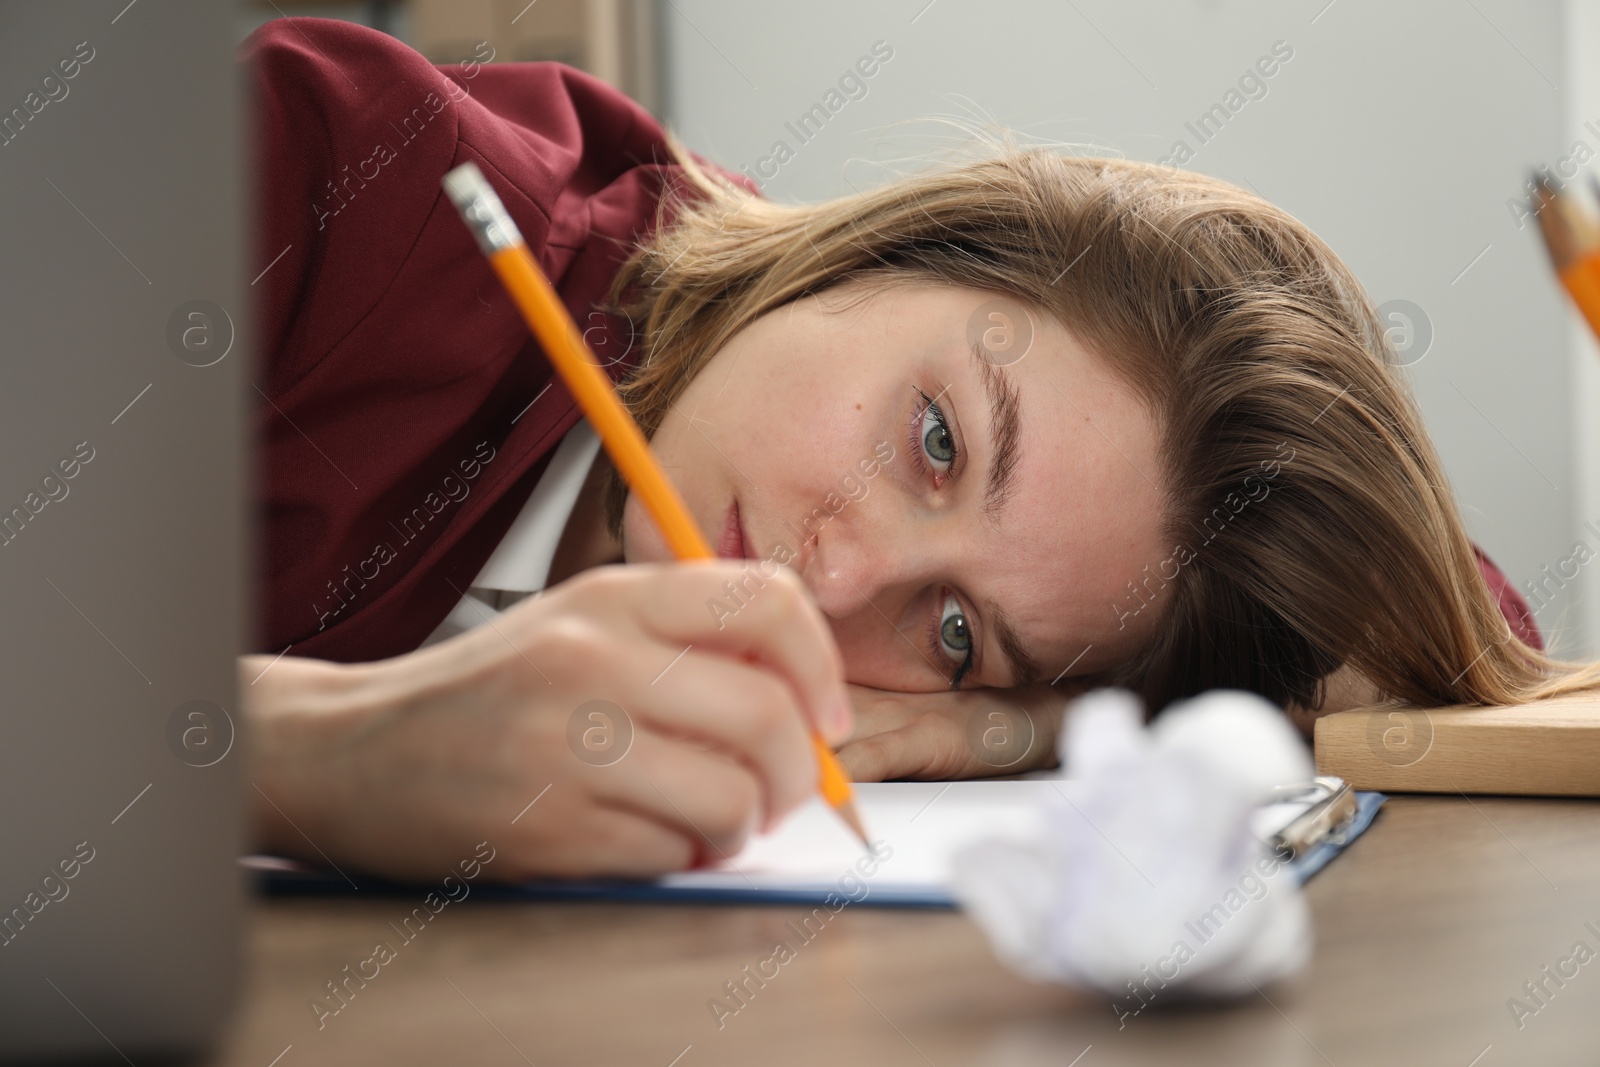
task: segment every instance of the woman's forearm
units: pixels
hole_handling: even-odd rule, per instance
[[[352,732],[374,712],[373,671],[371,664],[347,665],[302,657],[251,655],[238,657],[241,700],[250,737],[247,800],[252,816],[253,848],[283,855],[314,854],[318,813],[340,803],[337,774],[330,774],[326,754],[338,751],[338,737]]]

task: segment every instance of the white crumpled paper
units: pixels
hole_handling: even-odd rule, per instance
[[[1146,730],[1137,697],[1121,689],[1087,693],[1068,708],[1059,740],[1065,774],[1049,797],[1044,837],[1028,844],[983,840],[955,856],[954,895],[988,936],[1000,960],[1029,977],[1111,992],[1120,1018],[1138,1012],[1153,1001],[1187,996],[1230,996],[1295,972],[1309,960],[1312,942],[1308,908],[1284,862],[1251,834],[1251,813],[1275,786],[1307,782],[1314,772],[1304,744],[1281,710],[1255,694],[1220,689],[1170,707]]]

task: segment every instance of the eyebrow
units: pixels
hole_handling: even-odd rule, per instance
[[[992,623],[1000,646],[1012,665],[1012,688],[1027,688],[1037,683],[1042,675],[1038,664],[1023,646],[1020,637],[1002,608],[990,601],[986,606],[986,612]]]
[[[1020,393],[998,366],[985,359],[981,345],[974,343],[972,351],[984,388],[989,408],[992,449],[982,511],[996,518],[1006,505],[1015,484],[1015,471],[1020,455]],[[1025,688],[1036,683],[1041,676],[1041,668],[1026,649],[1005,611],[991,601],[986,606],[986,614],[991,621],[1000,647],[1011,665],[1012,687]]]
[[[972,351],[983,384],[989,407],[992,450],[984,496],[983,512],[993,518],[997,518],[1006,505],[1013,489],[1015,471],[1020,455],[1020,393],[999,367],[986,360],[981,345],[974,343]]]

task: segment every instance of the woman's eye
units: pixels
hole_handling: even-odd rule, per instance
[[[923,450],[937,471],[942,474],[950,469],[956,454],[956,446],[949,427],[941,410],[936,403],[929,403],[923,413],[921,427]]]
[[[952,596],[947,596],[942,609],[938,631],[941,648],[953,660],[965,660],[971,651],[971,636],[966,617],[958,600]]]

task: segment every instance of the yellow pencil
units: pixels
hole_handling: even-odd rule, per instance
[[[717,558],[675,489],[656,462],[641,431],[625,409],[570,316],[538,266],[500,200],[475,164],[467,162],[445,174],[443,186],[551,361],[584,412],[629,487],[638,495],[679,561]],[[811,737],[819,767],[819,791],[870,850],[870,842],[854,805],[850,781],[826,742],[813,730]]]
[[[1549,181],[1540,176],[1535,183],[1533,204],[1548,253],[1561,282],[1576,306],[1596,335],[1600,337],[1600,227],[1589,212],[1573,197],[1557,192]]]

